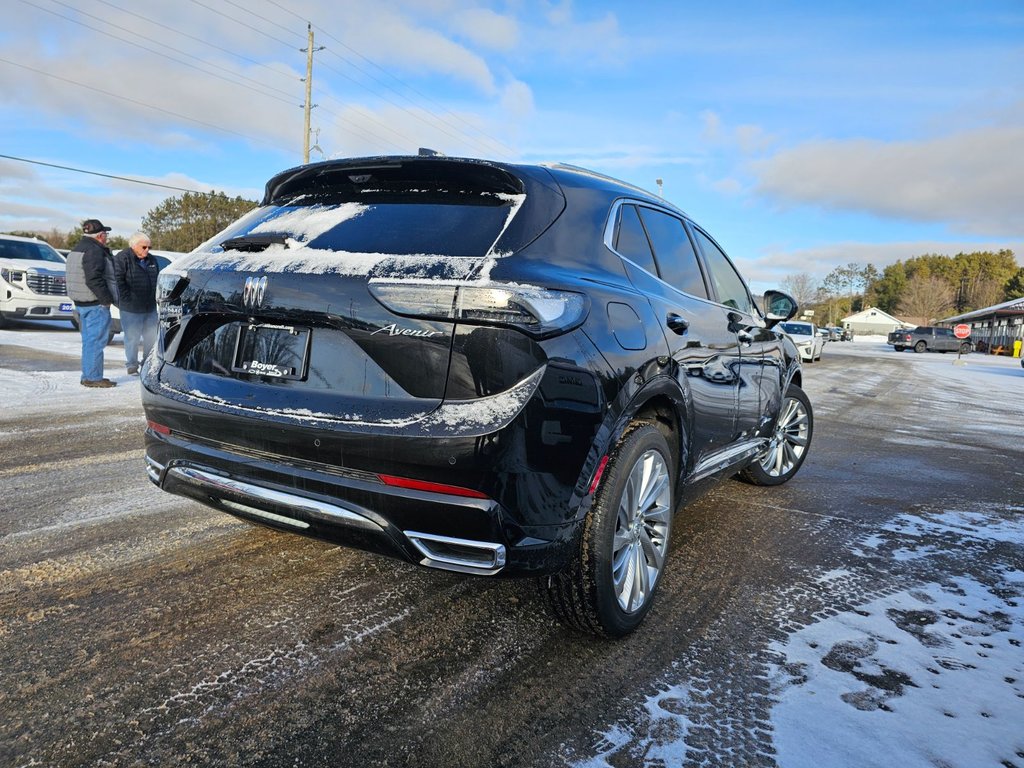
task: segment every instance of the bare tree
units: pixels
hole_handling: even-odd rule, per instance
[[[976,308],[984,308],[1003,302],[1005,294],[1003,285],[995,279],[986,277],[975,281],[974,285],[970,292],[969,303]]]
[[[955,291],[947,281],[935,276],[914,275],[907,283],[900,300],[897,310],[899,316],[910,322],[915,322],[921,325],[927,325],[936,320],[949,314],[955,306]]]
[[[797,302],[800,307],[806,307],[816,301],[818,297],[820,288],[818,284],[810,274],[805,273],[787,275],[781,282],[783,289],[789,293]]]

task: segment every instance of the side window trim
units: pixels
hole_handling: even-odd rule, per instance
[[[605,229],[604,240],[605,246],[617,256],[659,280],[659,275],[652,273],[645,267],[639,264],[634,260],[618,251],[615,246],[620,226],[622,207],[626,205],[636,205],[639,201],[626,198],[621,198],[613,202]],[[641,227],[644,224],[641,219]]]
[[[605,228],[604,241],[606,247],[620,258],[650,275],[666,286],[688,297],[722,306],[712,295],[708,270],[702,253],[688,227],[690,223],[687,218],[674,211],[656,206],[647,201],[628,198],[620,198],[614,202]],[[699,296],[685,292],[665,281],[660,275],[652,272],[629,257],[619,252],[615,247],[615,243],[621,218],[620,211],[625,204],[650,209],[674,217],[683,223],[685,232],[697,258],[697,262],[708,296]],[[656,268],[660,269],[657,260],[657,255],[650,243],[650,237],[641,215],[640,223],[647,237]]]

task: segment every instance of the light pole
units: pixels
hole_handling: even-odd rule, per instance
[[[658,188],[658,196],[663,197],[663,178],[656,178],[656,184]]]

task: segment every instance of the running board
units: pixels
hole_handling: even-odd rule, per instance
[[[724,450],[714,453],[700,461],[694,468],[689,481],[695,482],[723,471],[748,459],[755,457],[764,450],[768,443],[768,438],[758,438],[748,440]]]

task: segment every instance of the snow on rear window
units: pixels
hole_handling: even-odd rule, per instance
[[[368,206],[357,203],[346,203],[334,206],[313,206],[294,209],[282,208],[282,213],[264,221],[250,230],[250,234],[273,233],[285,233],[302,242],[308,242],[325,233],[342,223],[366,212]]]
[[[204,245],[208,250],[197,250],[186,262],[175,266],[182,272],[190,268],[268,272],[290,272],[436,280],[485,280],[496,259],[508,255],[493,248],[525,201],[525,195],[486,193],[480,196],[500,200],[499,205],[480,205],[420,203],[351,203],[262,209],[260,215],[246,217]],[[287,239],[286,244],[273,244],[260,251],[220,250],[220,241],[248,235],[283,234]]]

